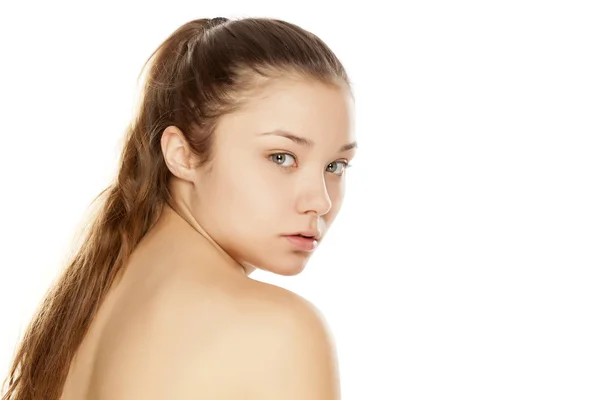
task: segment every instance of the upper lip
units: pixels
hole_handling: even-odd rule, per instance
[[[315,240],[319,241],[321,237],[321,235],[318,231],[314,230],[308,230],[306,231],[299,232],[289,235],[300,235],[314,238]]]

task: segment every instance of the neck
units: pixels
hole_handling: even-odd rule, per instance
[[[226,263],[231,265],[247,277],[255,268],[250,266],[245,266],[236,260],[215,241],[198,222],[194,217],[188,207],[175,204],[164,204],[164,210],[165,212],[176,215],[191,227],[205,239],[209,242],[212,247],[218,252],[221,257],[225,259]]]

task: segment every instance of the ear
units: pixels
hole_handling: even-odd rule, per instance
[[[182,131],[175,126],[168,126],[163,132],[161,139],[161,147],[164,159],[167,166],[172,173],[179,178],[188,181],[193,182],[195,178],[195,165],[196,159]]]

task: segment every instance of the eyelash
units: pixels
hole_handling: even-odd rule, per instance
[[[295,161],[297,161],[295,156],[293,154],[282,152],[278,152],[280,153],[274,153],[269,155],[268,158],[272,161],[278,166],[285,169],[292,167],[286,167],[276,163],[273,159],[274,156],[285,155],[292,157]],[[350,166],[353,166],[344,160],[337,160],[327,165],[327,167],[332,164],[337,163],[341,163],[343,166],[343,170],[341,174],[338,174],[334,172],[330,172],[341,177]]]

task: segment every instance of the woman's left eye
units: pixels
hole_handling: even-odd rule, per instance
[[[345,171],[348,166],[348,162],[340,160],[329,164],[327,167],[327,171],[333,173],[337,175],[342,175]]]

